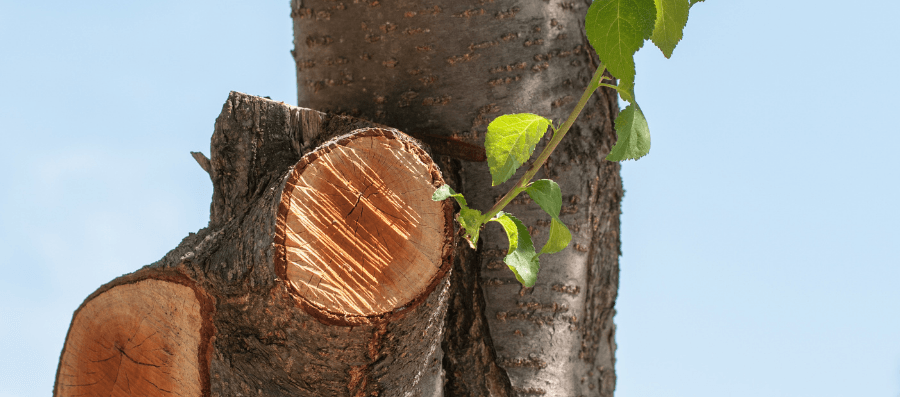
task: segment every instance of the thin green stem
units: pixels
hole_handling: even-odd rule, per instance
[[[520,193],[526,189],[528,185],[556,148],[580,114],[590,98],[599,86],[607,84],[600,83],[603,73],[606,69],[602,62],[595,72],[588,86],[568,118],[553,135],[550,141],[523,176],[519,180],[484,216],[484,222],[489,221],[516,197]]]
[[[622,98],[630,103],[634,103],[634,99],[632,93],[618,86],[604,83],[597,84],[602,87],[606,87],[614,89],[622,96]]]

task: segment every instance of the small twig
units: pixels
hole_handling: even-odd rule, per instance
[[[211,176],[211,164],[209,159],[201,152],[194,152],[190,152],[190,153],[204,171]]]

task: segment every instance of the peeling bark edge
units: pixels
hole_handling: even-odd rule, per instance
[[[287,169],[298,161],[303,155],[331,138],[363,128],[385,126],[358,118],[322,112],[307,108],[288,105],[284,103],[231,90],[216,121],[210,145],[210,177],[213,183],[213,195],[210,207],[210,227],[215,228],[244,213],[247,209],[273,181],[268,178],[268,169]]]
[[[73,313],[58,361],[61,363],[65,354],[74,321],[84,307],[92,300],[118,286],[133,284],[150,279],[174,283],[190,288],[200,305],[202,323],[200,331],[200,341],[197,360],[198,364],[199,378],[201,382],[201,397],[211,397],[210,366],[216,330],[213,325],[213,317],[215,313],[215,306],[213,300],[196,282],[180,271],[176,270],[149,268],[145,267],[134,272],[116,278],[101,286],[87,297]],[[59,385],[59,378],[62,366],[58,364],[53,386],[53,396],[57,396]]]
[[[286,284],[297,304],[307,313],[326,325],[345,326],[356,326],[366,324],[378,324],[398,320],[427,299],[447,276],[452,267],[455,239],[452,204],[447,200],[441,202],[444,215],[444,240],[442,245],[441,266],[423,291],[410,301],[405,303],[398,309],[388,312],[370,316],[350,315],[332,312],[302,297],[296,289],[287,283],[287,253],[285,248],[286,234],[285,224],[287,219],[290,197],[283,193],[294,189],[299,177],[308,166],[322,155],[330,152],[338,146],[346,145],[352,139],[364,137],[376,137],[380,136],[399,141],[403,144],[406,151],[414,155],[428,167],[432,178],[432,185],[436,189],[446,183],[438,167],[421,146],[418,141],[397,130],[381,128],[364,128],[332,139],[303,156],[289,172],[282,189],[281,200],[277,209],[275,244],[275,271],[278,278]]]

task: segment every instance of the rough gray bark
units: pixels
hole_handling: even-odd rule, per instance
[[[490,189],[488,168],[479,149],[488,123],[501,113],[532,112],[561,122],[574,105],[598,63],[581,30],[589,0],[476,0],[468,1],[292,0],[299,105],[357,116],[395,127],[432,144],[448,182],[476,208],[487,210],[512,182]],[[451,297],[443,345],[447,396],[551,395],[556,396],[611,396],[615,386],[614,306],[618,283],[619,229],[620,202],[623,194],[618,164],[603,160],[615,140],[612,121],[618,112],[616,96],[612,90],[600,89],[539,177],[550,177],[560,183],[565,201],[562,218],[573,233],[572,245],[563,252],[544,258],[536,287],[523,290],[501,261],[507,243],[499,228],[488,226],[477,251],[458,247],[451,285]],[[526,199],[517,199],[510,208],[537,236],[536,245],[544,242],[550,219]]]
[[[75,320],[95,298],[145,280],[159,280],[189,287],[184,294],[203,315],[196,349],[155,339],[156,332],[146,331],[147,338],[164,345],[154,351],[162,356],[155,361],[136,355],[143,341],[132,341],[139,334],[127,327],[99,344],[110,351],[110,357],[71,359],[79,351],[71,346],[69,336],[60,362],[90,365],[115,359],[144,368],[165,368],[174,357],[190,350],[202,383],[183,395],[244,396],[364,396],[383,395],[430,396],[441,387],[441,335],[448,296],[452,229],[434,230],[443,237],[441,269],[421,295],[393,311],[371,316],[343,316],[310,309],[310,303],[288,286],[278,266],[284,251],[284,236],[279,234],[277,221],[284,188],[296,165],[303,167],[326,149],[344,144],[351,137],[329,141],[310,155],[300,158],[327,140],[374,124],[350,117],[331,115],[232,92],[215,124],[209,168],[214,187],[210,226],[190,235],[160,261],[112,281],[90,296],[74,315]],[[121,367],[113,366],[101,394],[95,390],[93,378],[77,378],[78,364],[59,369],[54,396],[95,394],[114,395],[144,394],[148,390],[164,395],[180,388],[172,386],[190,379],[168,377],[163,385],[153,378],[154,388],[136,389],[140,379],[123,377]],[[418,155],[425,156],[412,140],[387,129],[368,129],[363,136],[390,136]],[[449,203],[442,209],[449,228]],[[434,184],[444,183],[433,167]],[[192,289],[198,298],[190,299]]]

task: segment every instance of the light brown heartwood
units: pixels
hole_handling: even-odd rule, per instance
[[[127,277],[115,288],[102,288],[85,302],[73,320],[59,368],[58,378],[55,394],[62,396],[131,396],[178,395],[187,397],[208,395],[208,357],[211,328],[208,316],[203,316],[211,310],[209,299],[193,287],[187,278],[158,272],[153,278]]]
[[[444,206],[431,200],[429,194],[434,188],[434,176],[424,152],[382,130],[362,130],[351,140],[339,141],[321,148],[298,164],[287,183],[279,215],[276,243],[285,245],[284,268],[277,268],[300,295],[321,309],[334,313],[354,315],[379,315],[393,310],[412,301],[440,270],[445,221]]]

